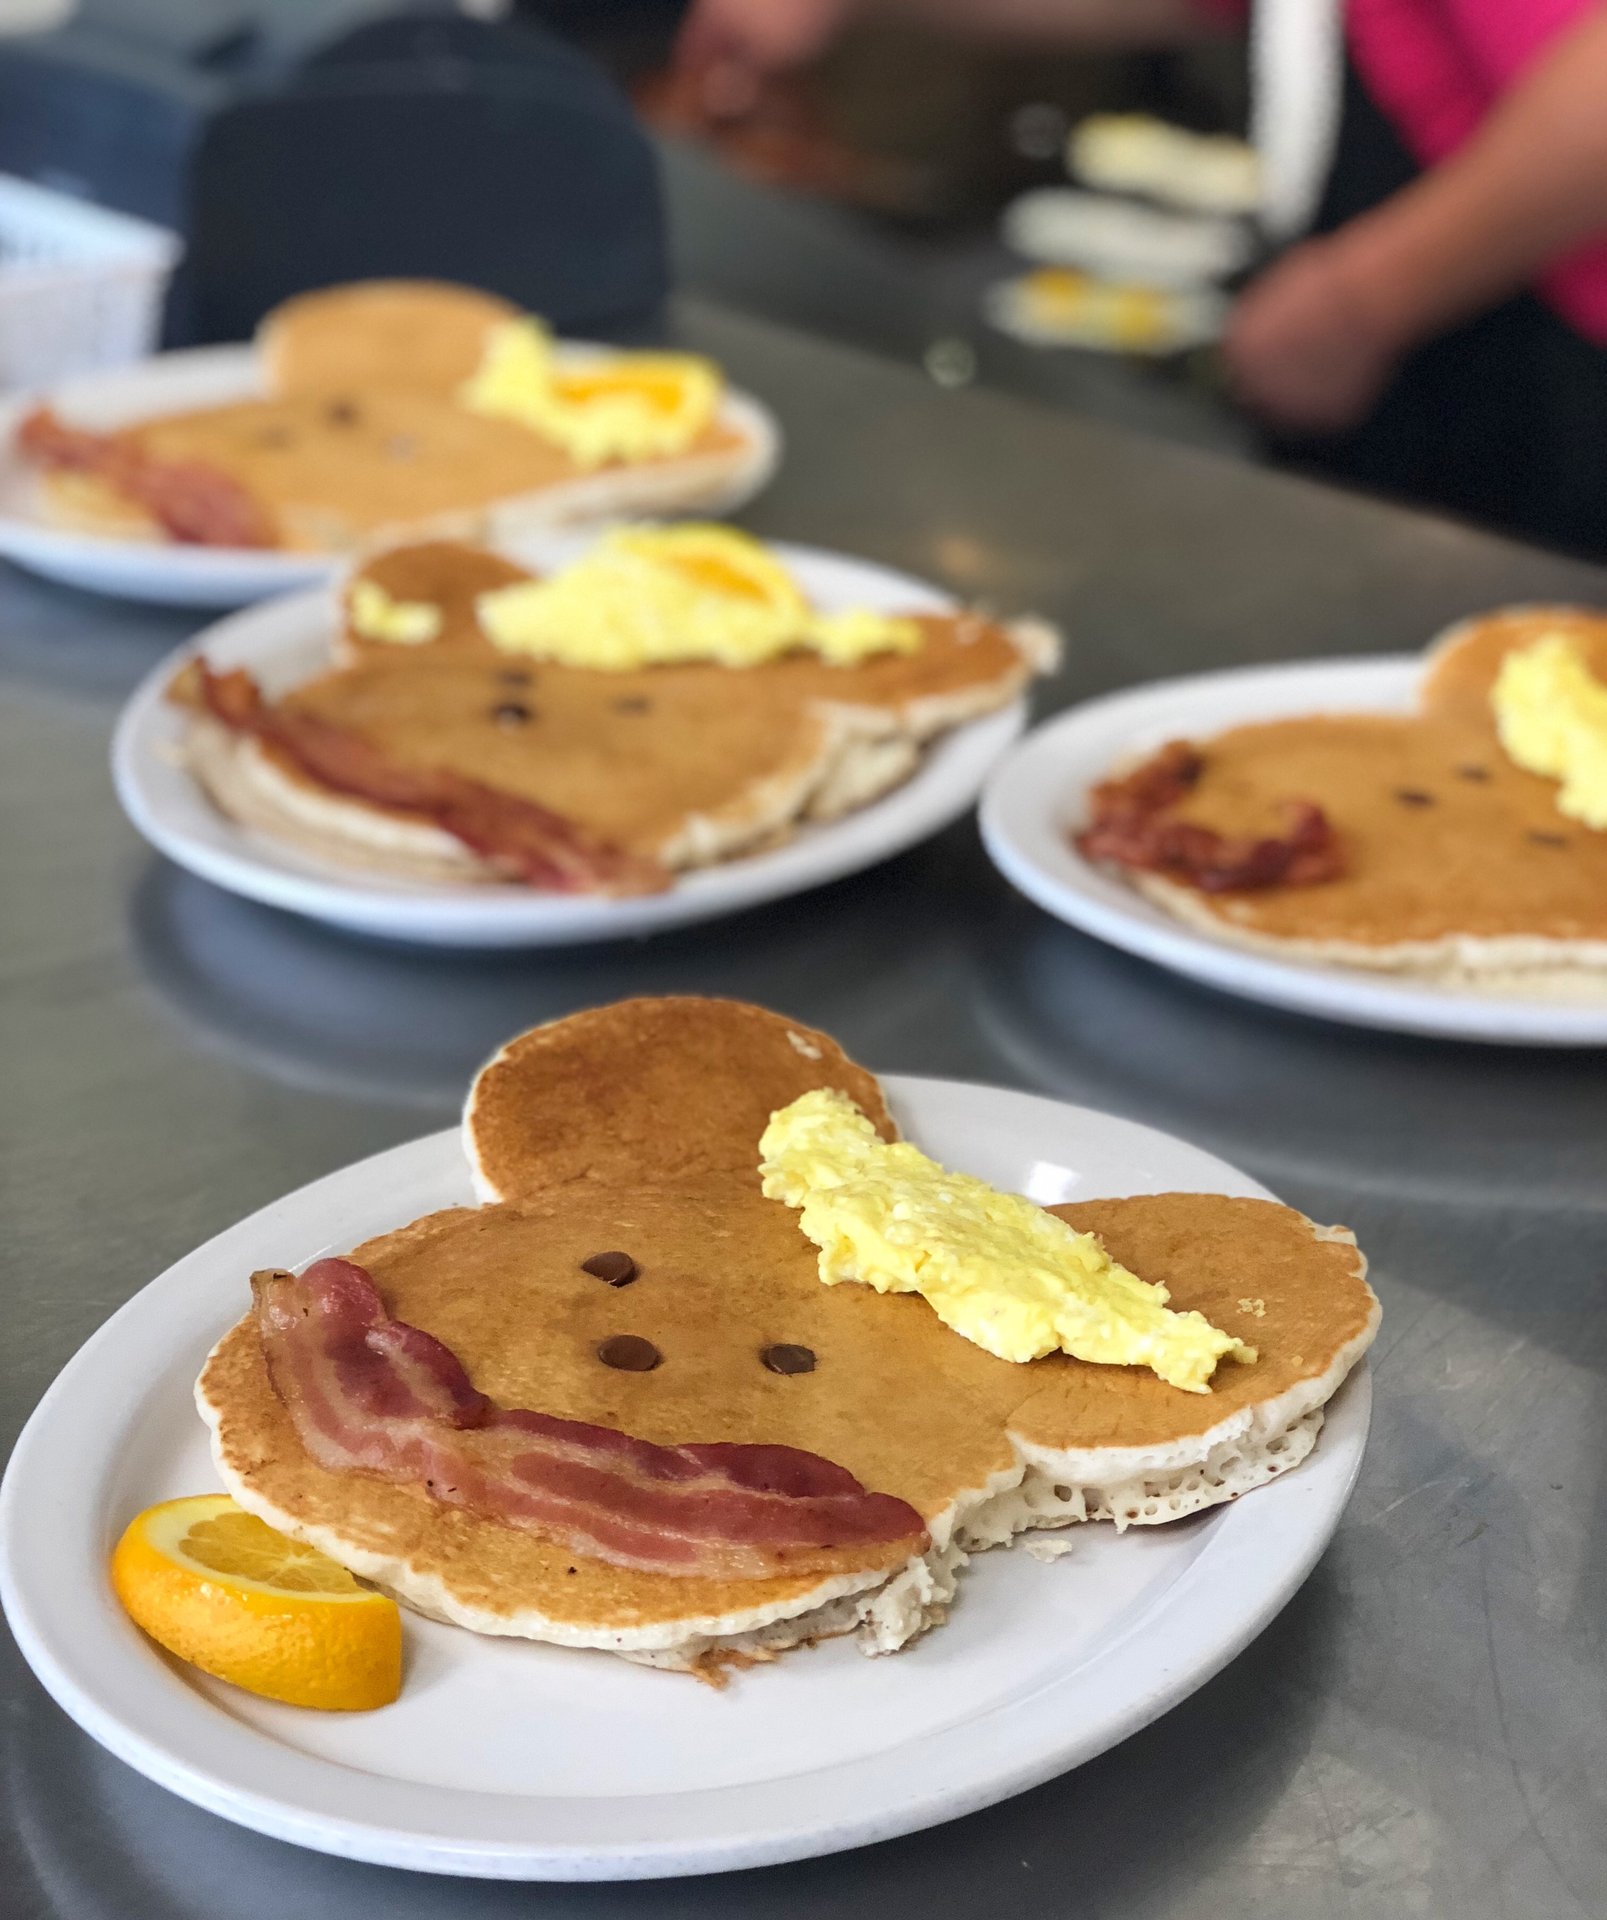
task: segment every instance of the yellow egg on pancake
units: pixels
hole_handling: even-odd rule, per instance
[[[813,608],[780,558],[755,538],[730,527],[696,524],[671,527],[625,527],[606,534],[575,560],[548,577],[493,590],[478,602],[479,621],[491,642],[506,653],[610,672],[703,659],[728,668],[749,668],[798,652],[813,653],[837,666],[850,666],[878,654],[919,652],[924,637],[917,621],[855,607],[828,614]]]
[[[1593,674],[1582,650],[1563,633],[1549,632],[1506,655],[1491,695],[1501,746],[1518,765],[1559,782],[1555,802],[1560,812],[1590,828],[1607,832],[1607,681]]]
[[[759,1142],[763,1192],[799,1210],[799,1228],[820,1250],[817,1273],[824,1284],[866,1284],[881,1293],[920,1293],[946,1325],[999,1359],[1026,1364],[1057,1351],[1097,1363],[1145,1366],[1173,1387],[1205,1393],[1220,1358],[1254,1362],[1255,1349],[1214,1327],[1200,1315],[1169,1310],[1166,1292],[1113,1261],[1094,1236],[1076,1233],[1036,1203],[940,1165],[907,1142],[887,1142],[849,1096],[835,1089],[815,1089],[773,1114]]]
[[[540,321],[525,317],[504,323],[488,336],[480,362],[458,390],[458,398],[473,411],[514,421],[560,446],[583,468],[592,469],[614,460],[628,461],[680,453],[694,444],[713,422],[724,387],[718,368],[703,358],[688,354],[622,352],[565,362],[556,355],[549,332]]]

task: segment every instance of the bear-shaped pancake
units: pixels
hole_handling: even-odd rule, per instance
[[[272,703],[283,739],[229,726],[182,674],[174,694],[196,710],[185,743],[189,766],[226,814],[339,864],[415,878],[489,882],[514,877],[492,850],[447,830],[426,812],[386,803],[387,780],[331,779],[328,760],[309,760],[293,736],[313,732],[314,745],[353,738],[383,776],[465,782],[518,806],[541,808],[631,862],[660,872],[702,866],[779,842],[805,821],[832,819],[866,804],[911,775],[926,744],[941,732],[1008,703],[1055,657],[1055,637],[1034,621],[1005,626],[970,613],[922,616],[920,648],[839,667],[802,651],[740,669],[700,660],[616,672],[582,668],[502,652],[482,633],[474,608],[479,594],[532,577],[525,569],[488,549],[436,541],[377,555],[351,577],[344,604],[364,586],[436,615],[434,637],[408,644],[365,638],[349,616],[335,646],[335,665]]]
[[[1168,875],[1138,871],[1134,884],[1175,914],[1237,944],[1296,957],[1384,969],[1485,977],[1544,991],[1607,985],[1607,834],[1558,814],[1556,782],[1517,766],[1501,746],[1489,696],[1506,654],[1555,633],[1575,646],[1597,679],[1607,680],[1607,619],[1575,609],[1536,607],[1493,613],[1450,630],[1429,652],[1415,714],[1321,713],[1240,726],[1198,743],[1199,777],[1166,818],[1201,825],[1238,841],[1277,831],[1291,801],[1320,807],[1337,836],[1341,870],[1316,884],[1239,887],[1209,893]]]
[[[769,1113],[816,1086],[842,1090],[891,1138],[895,1130],[878,1085],[825,1035],[755,1007],[710,999],[632,1000],[558,1021],[515,1039],[476,1078],[465,1112],[465,1144],[485,1206],[442,1211],[354,1249],[394,1316],[442,1340],[491,1401],[608,1427],[660,1444],[777,1443],[817,1455],[915,1508],[931,1538],[922,1552],[848,1551],[814,1574],[723,1581],[623,1567],[433,1499],[425,1488],[317,1466],[270,1381],[254,1314],[214,1350],[196,1390],[226,1487],[273,1526],[318,1545],[418,1610],[483,1631],[607,1649],[668,1666],[700,1667],[859,1627],[871,1648],[893,1648],[942,1616],[964,1553],[1029,1528],[1109,1515],[1121,1523],[1158,1521],[1230,1497],[1298,1463],[1313,1442],[1321,1408],[1372,1339],[1378,1311],[1353,1240],[1273,1203],[1186,1193],[1089,1202],[1054,1211],[1104,1239],[1114,1257],[1259,1350],[1256,1362],[1221,1366],[1212,1393],[1182,1393],[1143,1368],[1090,1366],[1062,1355],[1012,1366],[948,1330],[920,1297],[823,1284],[794,1212],[760,1193],[756,1144]],[[619,1339],[645,1344],[653,1364],[631,1371],[600,1358]]]

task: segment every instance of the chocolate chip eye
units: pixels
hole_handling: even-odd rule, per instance
[[[808,1346],[782,1343],[769,1346],[762,1350],[759,1357],[768,1371],[783,1375],[798,1375],[812,1372],[816,1365],[816,1355]]]
[[[1397,801],[1406,806],[1419,809],[1434,805],[1434,796],[1424,790],[1411,788],[1395,789],[1394,797]]]
[[[528,723],[535,717],[534,710],[524,703],[511,701],[498,704],[492,709],[491,716],[498,726],[506,728],[514,728]]]
[[[496,677],[500,684],[511,687],[525,687],[531,684],[534,674],[527,668],[507,668],[499,671]]]
[[[1530,841],[1536,844],[1552,848],[1566,848],[1569,843],[1566,835],[1540,830],[1530,830],[1527,836]]]
[[[632,1283],[639,1275],[639,1266],[630,1255],[621,1251],[605,1251],[592,1255],[580,1263],[582,1270],[612,1287],[621,1288]]]
[[[651,708],[651,702],[646,696],[631,695],[617,698],[613,703],[615,711],[622,714],[638,715],[647,713]]]
[[[1477,783],[1487,783],[1491,777],[1489,770],[1483,766],[1470,764],[1456,767],[1457,776],[1464,780]]]
[[[331,402],[325,409],[325,418],[329,424],[341,426],[352,426],[358,423],[361,413],[353,401],[346,399],[338,399]]]
[[[655,1345],[644,1338],[628,1334],[613,1336],[599,1344],[596,1350],[597,1356],[602,1363],[614,1369],[635,1372],[646,1372],[656,1369],[660,1365],[662,1357]]]

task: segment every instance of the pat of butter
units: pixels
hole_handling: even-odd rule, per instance
[[[825,616],[813,610],[787,569],[761,543],[731,528],[693,524],[666,528],[623,528],[603,537],[581,558],[548,578],[519,583],[481,595],[475,606],[482,629],[496,647],[580,668],[617,672],[680,662],[705,661],[734,668],[753,667],[800,650],[814,651],[830,664],[851,665],[878,654],[918,652],[924,638],[918,622],[857,609]]]
[[[401,601],[393,598],[372,580],[358,579],[352,583],[347,596],[348,613],[352,630],[364,639],[403,645],[421,645],[437,639],[442,627],[441,609],[432,603]]]
[[[691,355],[622,352],[593,360],[565,362],[556,357],[549,331],[537,320],[527,318],[505,322],[490,333],[480,366],[459,395],[470,410],[515,421],[560,446],[580,467],[592,469],[613,461],[631,462],[671,456],[685,451],[707,428],[717,411],[723,383],[713,363]]]
[[[1550,634],[1505,655],[1492,690],[1492,705],[1502,746],[1512,760],[1525,769],[1561,782],[1555,802],[1560,812],[1596,830],[1607,830],[1607,685],[1593,675],[1578,648],[1563,634]]]
[[[949,1172],[908,1143],[885,1143],[853,1101],[835,1090],[815,1090],[773,1114],[760,1143],[763,1192],[800,1210],[800,1228],[820,1248],[819,1275],[826,1284],[856,1281],[881,1292],[918,1292],[949,1327],[1002,1360],[1025,1363],[1059,1350],[1093,1363],[1147,1366],[1172,1386],[1204,1393],[1222,1356],[1253,1363],[1257,1351],[1211,1325],[1199,1312],[1171,1312],[1166,1287],[1145,1282],[1111,1259],[1095,1236],[1078,1232],[1024,1197],[1000,1192],[974,1176]]]

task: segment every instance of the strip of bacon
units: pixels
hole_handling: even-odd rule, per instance
[[[1207,892],[1318,884],[1338,877],[1344,870],[1343,852],[1327,815],[1314,803],[1294,799],[1283,804],[1289,828],[1282,836],[1228,836],[1201,824],[1165,817],[1197,784],[1206,764],[1197,748],[1175,740],[1126,776],[1097,784],[1090,796],[1091,820],[1073,839],[1083,857],[1163,874]]]
[[[279,544],[271,517],[249,491],[231,475],[201,462],[164,460],[146,452],[129,433],[97,432],[68,425],[48,406],[31,411],[15,430],[18,448],[45,468],[91,474],[152,516],[169,536],[179,543],[236,548],[272,548]]]
[[[671,875],[656,861],[636,855],[592,835],[560,813],[445,770],[399,766],[362,735],[309,714],[289,712],[267,701],[250,673],[239,669],[216,673],[202,657],[186,663],[167,690],[169,698],[284,753],[303,774],[338,793],[409,813],[445,830],[508,876],[550,891],[635,895],[661,891],[671,884]]]
[[[367,1270],[350,1261],[327,1257],[298,1277],[279,1269],[252,1274],[257,1321],[270,1379],[311,1458],[330,1471],[362,1473],[426,1488],[435,1499],[551,1540],[580,1555],[653,1573],[726,1579],[763,1578],[830,1570],[849,1548],[866,1564],[893,1566],[929,1544],[920,1514],[895,1496],[867,1491],[849,1471],[819,1456],[786,1446],[730,1444],[660,1446],[613,1429],[495,1405],[474,1387],[452,1350],[421,1330],[392,1318]]]

